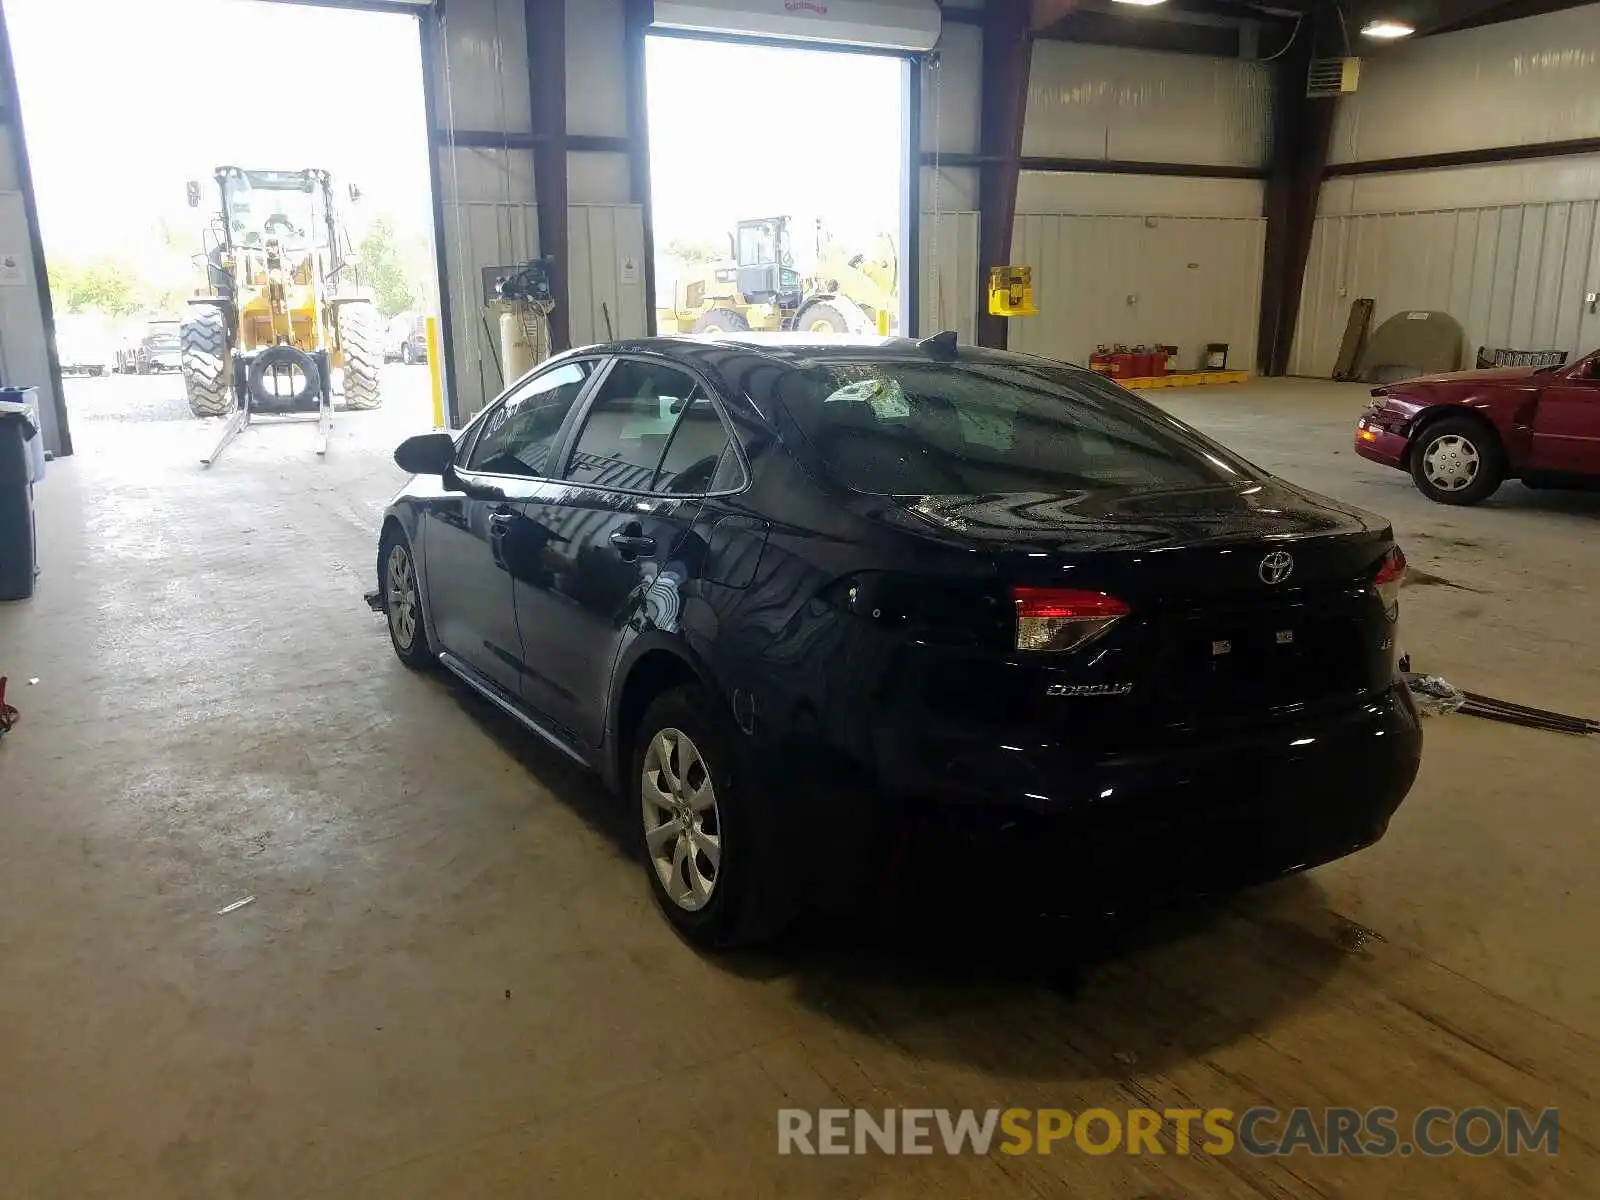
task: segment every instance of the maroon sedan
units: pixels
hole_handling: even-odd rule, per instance
[[[1361,456],[1411,473],[1418,489],[1432,501],[1469,506],[1488,498],[1506,478],[1516,478],[1531,487],[1593,487],[1600,484],[1600,350],[1571,365],[1541,368],[1515,367],[1424,376],[1373,389],[1373,400],[1358,422],[1354,447]]]

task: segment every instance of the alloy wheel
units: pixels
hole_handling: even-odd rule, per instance
[[[664,891],[676,906],[690,912],[702,910],[711,899],[720,877],[722,827],[713,783],[708,765],[693,741],[679,729],[668,727],[657,731],[644,757],[641,784],[641,806],[648,854]]]
[[[418,618],[417,588],[413,562],[408,548],[403,544],[395,544],[390,551],[387,570],[387,610],[391,631],[398,645],[408,650],[414,642]]]
[[[1476,446],[1466,438],[1456,434],[1448,434],[1437,439],[1428,445],[1424,455],[1423,470],[1428,482],[1442,492],[1455,492],[1469,487],[1477,477],[1481,466],[1481,457]]]

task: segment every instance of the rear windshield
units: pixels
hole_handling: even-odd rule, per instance
[[[940,363],[859,360],[829,362],[789,372],[778,384],[781,401],[831,474],[854,491],[894,495],[974,495],[1069,490],[1185,488],[1235,482],[1251,477],[1252,469],[1166,415],[1092,373],[1040,361]]]

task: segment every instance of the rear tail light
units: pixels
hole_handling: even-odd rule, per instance
[[[1078,647],[1099,636],[1118,620],[1130,612],[1128,605],[1119,599],[1099,592],[1066,588],[1015,587],[1012,591],[1017,621],[1016,648],[1023,651],[1065,651]]]
[[[1385,556],[1374,579],[1374,585],[1391,620],[1397,617],[1400,590],[1403,584],[1407,566],[1407,560],[1399,547],[1394,547]]]

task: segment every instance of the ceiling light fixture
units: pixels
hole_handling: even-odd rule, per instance
[[[1412,36],[1415,32],[1415,27],[1403,21],[1385,18],[1377,18],[1366,23],[1361,30],[1363,36],[1377,40],[1396,40]]]
[[[1167,2],[1164,0],[1113,0],[1117,3],[1137,7],[1153,7]]]

